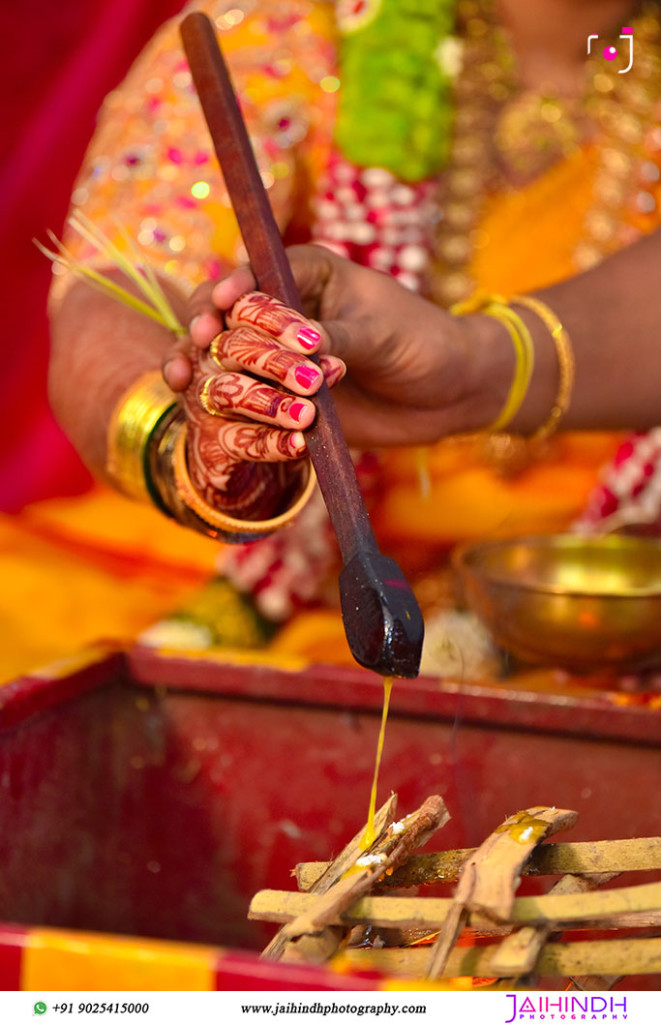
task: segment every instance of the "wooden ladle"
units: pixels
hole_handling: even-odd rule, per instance
[[[329,390],[325,383],[315,397],[317,412],[315,423],[306,433],[307,446],[337,539],[344,564],[339,580],[342,614],[348,643],[354,657],[361,664],[384,675],[414,677],[418,675],[424,631],[422,615],[414,595],[397,564],[378,549],[349,454]],[[181,34],[192,76],[259,289],[301,312],[300,299],[211,21],[202,12],[193,12],[182,21]]]

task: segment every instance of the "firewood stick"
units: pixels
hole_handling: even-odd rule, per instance
[[[570,977],[571,986],[566,990],[573,991],[607,991],[613,988],[624,976],[622,975],[606,975],[592,974],[590,975],[585,975]],[[633,970],[636,974],[634,966]]]
[[[346,927],[328,926],[321,931],[312,935],[303,935],[295,940],[285,939],[280,961],[290,963],[323,965],[327,963],[338,951],[345,941]]]
[[[502,939],[495,952],[492,961],[492,970],[501,977],[508,976],[516,979],[533,971],[539,955],[554,927],[548,922],[535,926],[524,926]],[[605,873],[600,875],[582,876],[565,875],[550,891],[549,895],[572,894],[595,890],[618,875],[614,873]]]
[[[586,930],[598,929],[603,930],[611,930],[655,928],[661,926],[661,909],[649,911],[641,911],[611,915],[603,919],[596,918],[592,919],[587,918],[572,922],[568,922],[563,926],[569,926]],[[556,930],[563,927],[562,923],[558,923]]]
[[[354,864],[361,854],[361,843],[364,832],[364,825],[353,837],[340,853],[331,863],[327,865],[327,869],[319,878],[313,891],[319,893],[327,892]],[[375,842],[379,841],[390,826],[395,820],[397,810],[398,796],[393,792],[376,813],[374,818]]]
[[[401,822],[402,829],[395,831],[391,825],[378,841],[372,845],[368,856],[357,858],[356,869],[344,875],[325,893],[315,895],[307,908],[283,929],[283,935],[290,939],[301,935],[317,933],[328,925],[335,923],[345,910],[370,891],[374,883],[382,873],[395,868],[406,861],[416,847],[423,844],[439,828],[450,819],[441,796],[429,796],[419,809]],[[365,859],[365,865],[360,864]]]
[[[533,848],[549,835],[574,824],[578,816],[576,812],[554,808],[533,807],[512,816],[496,829],[466,861],[449,912],[441,927],[430,957],[428,976],[434,978],[442,974],[451,951],[471,911],[478,911],[499,922],[506,922],[510,916],[521,871]]]
[[[592,873],[636,871],[661,869],[661,837],[642,838],[593,842],[555,843],[540,846],[533,851],[522,873],[540,875],[564,874],[585,875]],[[455,881],[459,876],[463,865],[476,848],[464,849],[414,855],[394,873],[378,882],[380,887],[402,888],[434,883],[440,881]],[[296,876],[300,889],[307,890],[327,866],[327,862],[317,861],[297,864]]]
[[[661,972],[661,937],[651,938],[634,938],[565,942],[548,942],[540,953],[537,964],[537,975],[544,977],[554,976],[651,974]],[[341,955],[342,961],[358,970],[377,970],[394,976],[421,978],[425,974],[428,952],[426,948],[385,948],[381,949],[347,949]],[[493,965],[494,947],[486,946],[454,947],[443,973],[442,977],[488,977],[499,976]]]
[[[441,881],[455,881],[459,876],[462,865],[474,849],[451,851],[414,855],[395,872],[379,881],[379,887],[389,887],[402,888]],[[296,864],[295,875],[300,890],[307,892],[315,880],[327,868],[327,861],[314,861]],[[399,880],[398,886],[394,886],[393,880],[396,875]]]
[[[325,892],[333,886],[355,862],[360,854],[360,843],[365,828],[361,828],[333,861],[326,865],[324,872],[317,878],[310,888],[311,892],[320,894]],[[394,821],[397,807],[397,794],[392,794],[375,814],[374,825],[378,840],[386,829]],[[266,946],[261,955],[264,959],[279,960],[283,955],[289,941],[282,928]],[[321,949],[310,949],[310,959],[326,958],[328,942],[324,940],[314,945]]]
[[[572,895],[556,895],[526,896],[515,898],[509,923],[515,925],[552,923],[556,928],[578,925],[585,927],[615,927],[656,926],[661,924],[661,881],[623,888]],[[371,924],[377,927],[437,929],[445,919],[453,901],[446,898],[429,898],[369,896],[363,898],[340,914],[334,922],[348,925]],[[250,908],[250,918],[270,921],[287,922],[306,911],[315,897],[308,893],[263,890],[254,895]],[[481,930],[502,933],[502,929],[479,914],[471,914],[469,923]]]

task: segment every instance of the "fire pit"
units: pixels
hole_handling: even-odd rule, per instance
[[[364,824],[382,701],[382,680],[368,671],[292,663],[276,668],[255,656],[225,654],[224,660],[134,648],[127,651],[99,651],[7,684],[0,692],[0,857],[3,865],[0,902],[0,982],[7,988],[77,989],[139,989],[215,987],[368,987],[379,984],[328,968],[258,960],[255,954],[273,938],[274,925],[247,919],[251,899],[260,889],[288,889],[294,863],[328,861]],[[571,839],[577,844],[646,838],[657,833],[661,805],[661,709],[567,681],[550,693],[541,688],[539,672],[504,682],[471,683],[425,678],[395,684],[381,773],[383,789],[397,788],[402,815],[421,805],[429,793],[439,793],[453,816],[432,841],[437,849],[465,851],[479,846],[497,825],[521,809],[543,804],[579,811]],[[520,892],[534,897],[549,886],[537,876],[525,876]]]

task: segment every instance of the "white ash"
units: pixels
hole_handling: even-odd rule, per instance
[[[356,865],[360,867],[367,867],[376,866],[382,864],[387,857],[383,854],[373,854],[371,855],[366,855],[362,856],[356,861]]]

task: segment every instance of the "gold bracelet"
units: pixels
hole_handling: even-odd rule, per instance
[[[316,486],[316,476],[311,465],[308,461],[308,477],[302,492],[291,507],[283,513],[268,520],[253,520],[237,519],[222,512],[207,503],[196,490],[190,477],[187,461],[186,441],[187,437],[187,426],[182,422],[178,427],[177,434],[173,447],[172,458],[177,495],[183,504],[205,525],[216,533],[232,535],[234,539],[255,539],[259,536],[265,536],[289,524],[309,501]]]
[[[541,319],[549,331],[555,346],[559,369],[559,384],[554,404],[548,417],[532,436],[532,440],[538,442],[548,439],[558,428],[561,420],[568,410],[571,400],[575,375],[575,361],[570,337],[555,313],[539,299],[529,296],[514,296],[510,302],[529,308]]]
[[[500,296],[487,294],[478,291],[466,301],[453,305],[450,311],[453,315],[465,315],[475,313],[483,313],[496,319],[506,327],[515,349],[516,361],[514,376],[505,404],[496,419],[486,430],[491,433],[501,432],[512,420],[521,407],[527,393],[534,366],[534,349],[530,332],[521,317],[509,307],[506,300]]]
[[[149,443],[156,430],[177,405],[174,395],[163,379],[160,371],[152,371],[139,377],[122,397],[112,413],[107,434],[107,472],[115,484],[126,494],[140,500],[152,500],[161,505],[160,500],[151,481],[149,470]]]

